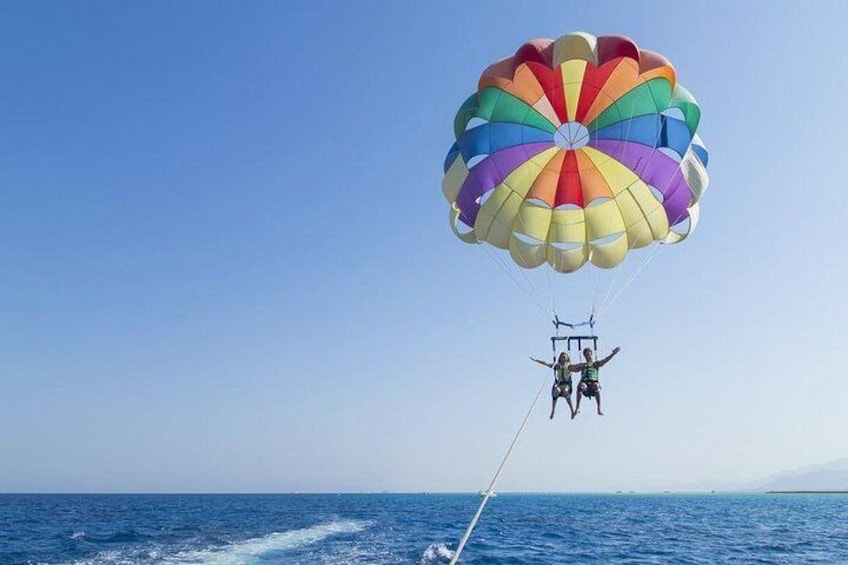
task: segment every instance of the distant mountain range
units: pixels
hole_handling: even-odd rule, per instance
[[[748,485],[744,490],[757,491],[848,491],[848,457],[827,463],[805,467],[792,471],[780,473]]]
[[[750,481],[720,482],[707,480],[688,485],[680,489],[685,491],[702,492],[714,491],[719,492],[754,492],[777,491],[848,491],[848,457],[823,464],[813,465],[772,475],[758,480]]]

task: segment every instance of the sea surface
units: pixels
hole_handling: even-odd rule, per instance
[[[0,564],[297,564],[447,564],[480,499],[477,495],[407,494],[221,495],[82,495],[0,494]],[[640,495],[636,494],[582,495],[504,494],[491,499],[460,561],[469,564],[533,564],[578,563],[628,564],[807,563],[848,564],[848,495]]]

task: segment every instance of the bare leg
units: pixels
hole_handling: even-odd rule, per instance
[[[570,396],[566,396],[565,398],[570,410],[571,415],[571,419],[573,420],[576,414],[576,413],[572,404],[571,398]],[[579,398],[578,396],[578,400],[579,402]]]
[[[580,411],[580,406],[582,394],[582,392],[585,388],[585,386],[582,382],[578,387],[577,398],[576,407],[574,411],[574,415],[578,414]]]
[[[550,414],[549,419],[553,419],[554,417],[556,404],[558,399],[558,396],[554,395],[552,399],[552,408]]]
[[[597,414],[601,416],[603,415],[603,414],[601,410],[601,394],[599,389],[596,393],[597,409]]]

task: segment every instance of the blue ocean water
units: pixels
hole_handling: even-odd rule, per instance
[[[0,564],[283,564],[446,564],[480,499],[475,495],[397,494],[317,495],[0,495]],[[539,564],[568,563],[640,564],[653,563],[696,564],[737,563],[848,563],[848,495],[571,495],[503,494],[491,500],[460,561],[469,564]]]

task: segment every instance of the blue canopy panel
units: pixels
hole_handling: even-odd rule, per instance
[[[454,143],[449,150],[445,159],[444,166],[444,173],[447,173],[454,161],[456,157],[459,153],[459,147],[457,143]]]
[[[491,154],[504,149],[530,143],[543,142],[551,142],[553,137],[550,132],[524,125],[506,122],[489,122],[466,131],[458,143],[460,152],[466,163],[476,156]]]
[[[602,128],[591,133],[591,141],[604,139],[633,142],[655,148],[669,148],[682,157],[690,145],[692,138],[685,121],[660,114],[648,114],[621,121]]]
[[[706,167],[708,163],[709,156],[708,152],[705,147],[696,143],[692,143],[692,148],[693,152],[698,156],[704,166]]]

